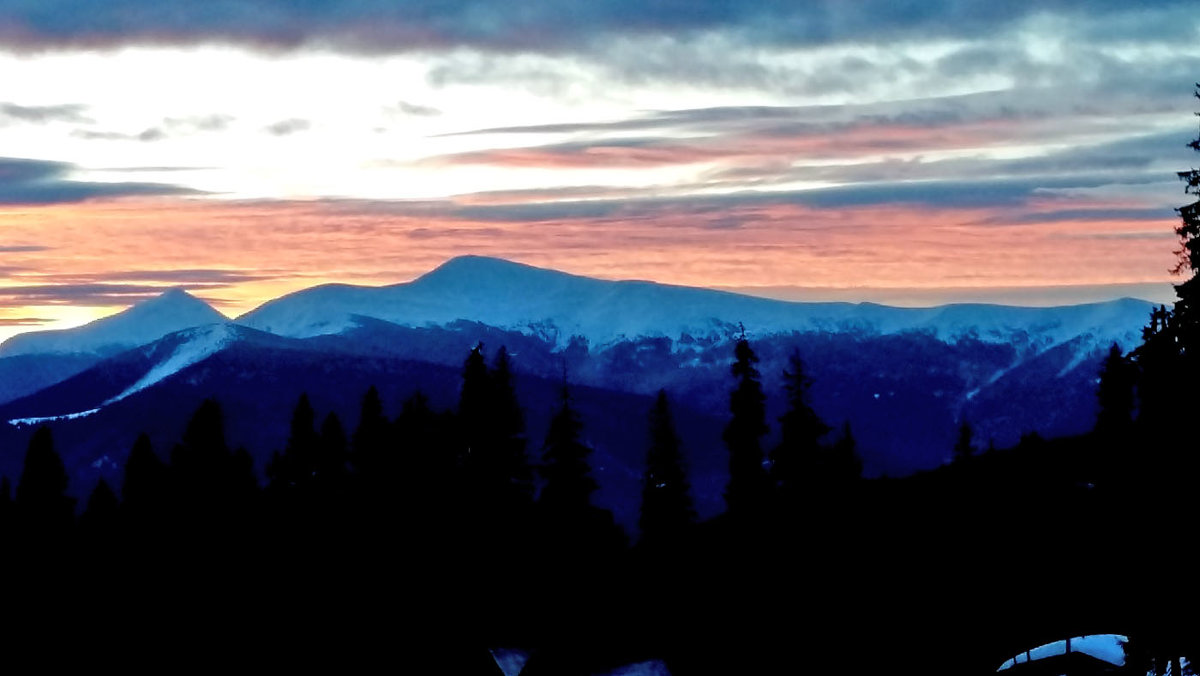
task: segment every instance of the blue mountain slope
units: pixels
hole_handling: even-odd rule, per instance
[[[302,337],[339,333],[353,328],[363,316],[409,326],[443,325],[461,319],[548,337],[563,347],[576,335],[585,337],[592,345],[607,345],[619,340],[645,336],[684,337],[732,336],[742,323],[753,337],[796,331],[870,331],[884,333],[927,331],[947,341],[968,335],[998,342],[1023,342],[1036,349],[1087,335],[1090,344],[1135,344],[1152,305],[1129,298],[1105,303],[1049,308],[1030,308],[969,304],[922,308],[895,308],[871,304],[784,302],[717,291],[634,281],[602,281],[490,258],[469,256],[452,260],[412,282],[385,287],[321,286],[284,296],[236,319],[241,324],[285,336]]]

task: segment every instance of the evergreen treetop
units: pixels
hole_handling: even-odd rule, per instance
[[[696,518],[683,463],[681,443],[676,432],[665,390],[660,390],[649,416],[650,447],[648,451],[642,489],[642,505],[639,519],[642,541],[656,543],[666,541],[679,536]]]
[[[735,360],[730,369],[735,381],[735,386],[730,395],[731,418],[724,431],[723,438],[730,453],[730,477],[724,496],[730,512],[736,514],[751,513],[760,510],[770,493],[768,476],[763,464],[764,457],[760,439],[769,431],[766,422],[765,398],[755,365],[759,359],[743,336],[736,343],[734,353]]]

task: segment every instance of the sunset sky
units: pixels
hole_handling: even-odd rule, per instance
[[[329,281],[382,285],[409,280],[457,254],[486,254],[581,274],[728,288],[785,298],[928,304],[964,300],[1049,304],[1132,296],[1169,302],[1176,207],[1191,201],[1174,173],[1200,163],[1186,143],[1198,135],[1193,83],[1200,79],[1200,13],[1191,2],[923,0],[919,1],[473,0],[304,0],[0,0],[0,339],[19,331],[79,324],[172,286],[184,286],[233,316],[286,292]]]

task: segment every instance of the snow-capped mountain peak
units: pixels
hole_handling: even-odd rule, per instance
[[[1085,336],[1092,347],[1117,342],[1127,349],[1135,344],[1149,311],[1149,303],[1126,299],[1102,303],[1051,308],[1036,308],[964,304],[925,308],[898,308],[866,303],[802,303],[773,300],[713,290],[637,281],[613,281],[589,278],[483,256],[465,256],[452,259],[412,282],[382,287],[327,285],[297,292],[270,302],[239,318],[237,322],[260,330],[295,338],[342,333],[359,325],[363,316],[405,326],[444,325],[461,319],[544,336],[564,346],[574,336],[583,336],[591,345],[606,345],[628,337],[729,337],[743,324],[752,337],[800,331],[897,333],[907,331],[931,332],[944,341],[971,335],[990,342],[1021,342],[1043,347]]]
[[[172,288],[155,297],[140,302],[118,313],[76,328],[33,332],[16,335],[0,345],[0,357],[33,354],[87,354],[108,355],[150,343],[171,333],[198,326],[225,323],[228,319],[205,302],[178,288]]]

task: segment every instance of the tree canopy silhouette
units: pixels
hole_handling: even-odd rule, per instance
[[[74,499],[67,497],[68,477],[62,460],[54,447],[53,436],[49,427],[43,425],[35,431],[28,445],[23,470],[17,485],[15,504],[18,514],[28,534],[36,536],[52,536],[66,532],[70,527],[73,519]]]
[[[680,438],[676,433],[666,392],[660,389],[649,417],[649,434],[650,442],[642,484],[642,501],[639,523],[642,542],[652,546],[677,540],[696,518],[686,476]]]
[[[776,488],[787,502],[794,502],[806,488],[810,489],[827,484],[833,473],[832,456],[822,445],[821,440],[831,430],[811,407],[809,399],[810,378],[806,375],[804,364],[798,352],[793,352],[789,358],[789,367],[784,372],[784,385],[788,406],[787,410],[780,418],[781,441],[771,452],[771,477]]]
[[[592,476],[588,460],[591,450],[581,439],[583,426],[576,411],[571,405],[569,392],[564,384],[561,393],[559,406],[549,425],[543,449],[543,460],[541,470],[545,483],[538,502],[551,513],[558,515],[586,513],[590,507],[590,497],[598,487]]]
[[[763,466],[764,456],[760,440],[767,432],[765,398],[756,364],[759,359],[743,336],[736,343],[734,352],[735,360],[731,367],[731,373],[735,380],[735,386],[730,395],[731,418],[723,433],[723,439],[730,453],[729,463],[730,475],[724,497],[730,514],[742,516],[755,513],[762,509],[770,494],[768,474]]]

